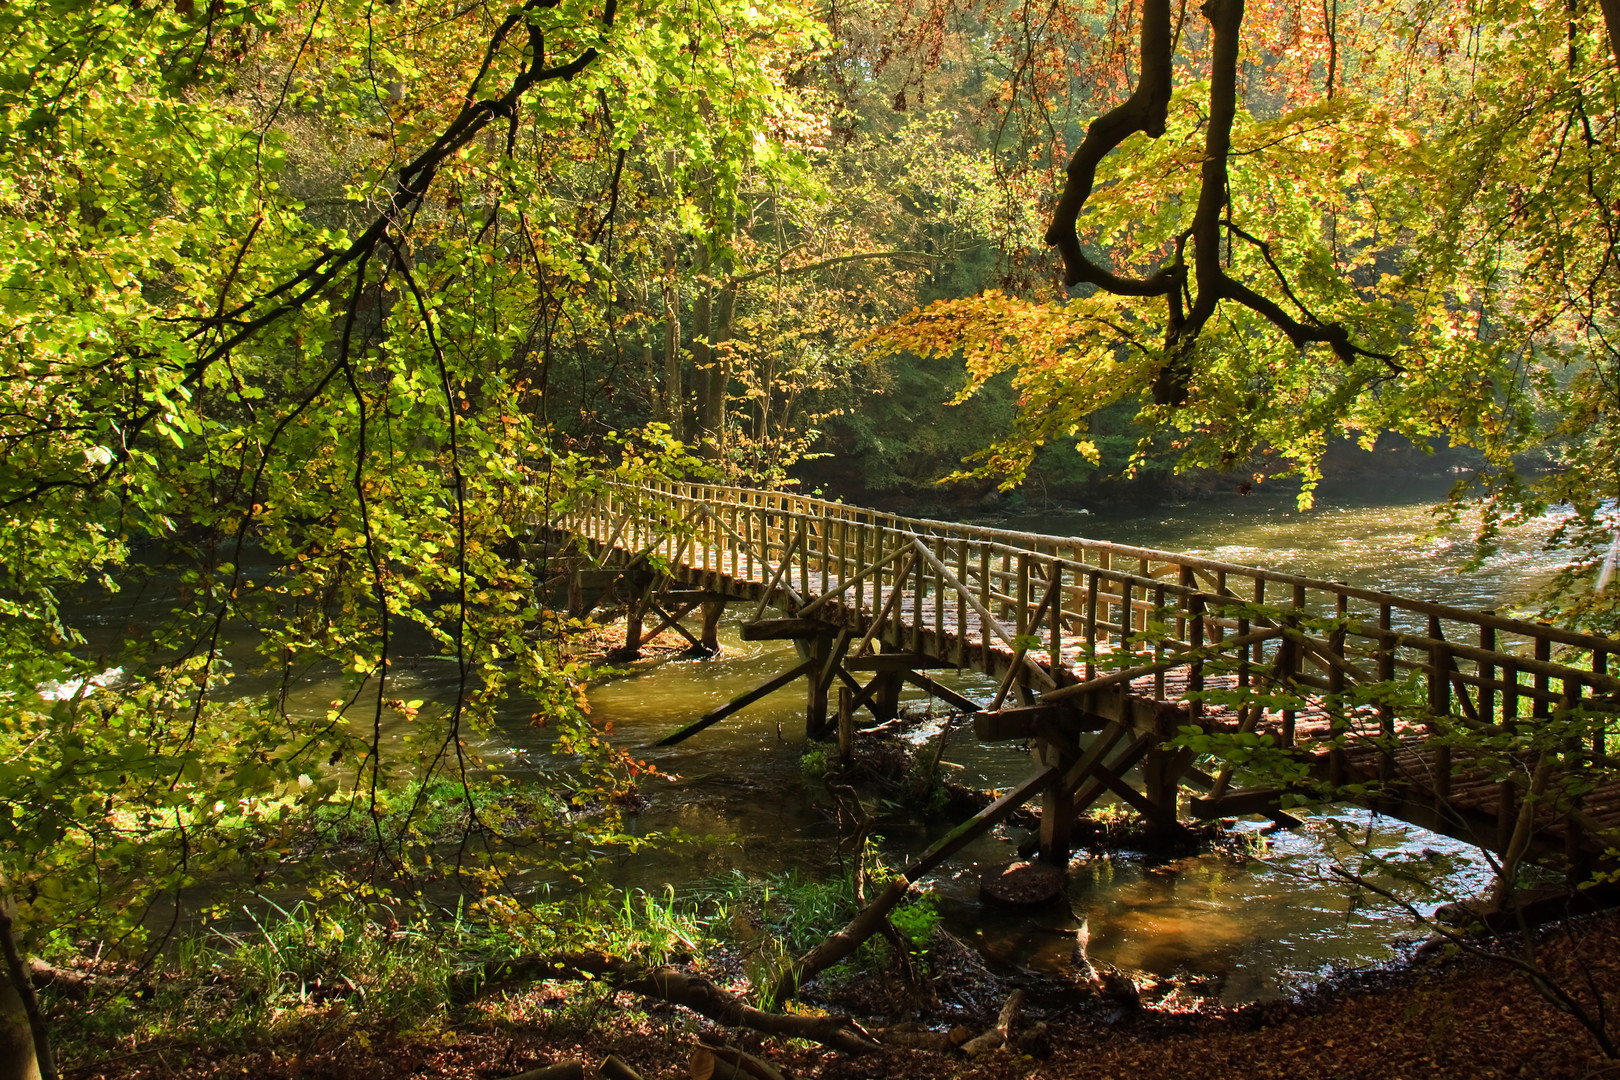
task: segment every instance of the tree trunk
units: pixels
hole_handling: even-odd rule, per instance
[[[18,949],[13,931],[14,903],[8,890],[9,882],[0,874],[0,949],[4,955],[4,972],[0,974],[0,1080],[41,1080],[42,1075],[49,1074],[49,1080],[55,1080],[48,1044],[44,1039],[43,1021],[28,970]],[[36,1042],[36,1029],[41,1038]]]
[[[702,443],[701,454],[712,460],[722,459],[725,449],[726,395],[729,387],[730,373],[729,342],[732,334],[736,297],[739,286],[735,280],[728,278],[720,290],[704,352],[708,359],[708,369],[699,374],[698,426]]]
[[[666,253],[663,287],[664,315],[664,340],[663,349],[664,383],[662,401],[664,418],[674,438],[685,441],[683,380],[682,375],[677,246],[672,241]]]
[[[713,457],[708,447],[708,433],[704,423],[710,376],[714,361],[714,351],[712,345],[711,316],[714,294],[712,282],[706,277],[709,267],[709,256],[705,249],[698,270],[699,276],[694,295],[690,347],[693,363],[691,387],[696,403],[695,426],[692,432],[698,454],[703,457]]]
[[[39,1070],[27,1012],[17,991],[8,978],[0,980],[0,1080],[40,1080],[41,1075]]]
[[[1620,67],[1620,0],[1600,0],[1600,6],[1608,34],[1610,44],[1616,64]]]

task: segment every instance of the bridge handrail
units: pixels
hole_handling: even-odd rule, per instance
[[[1028,544],[1102,552],[1129,558],[1225,573],[1334,594],[1427,615],[1485,626],[1522,636],[1620,655],[1620,640],[1566,629],[1549,623],[1504,616],[1487,609],[1469,609],[1346,584],[1189,554],[1122,544],[1085,537],[1032,533],[892,514],[810,496],[722,485],[681,482],[646,482],[638,486],[608,480],[608,486],[624,490],[651,490],[672,498],[699,498],[697,493],[734,494],[802,503],[803,511],[784,506],[766,507],[788,514],[807,514],[811,508],[833,512],[843,519],[882,527],[885,522],[897,529],[903,524],[936,535],[973,541],[992,540],[998,552],[1062,558],[1054,552],[1045,552]],[[762,504],[742,502],[737,505],[758,506]]]
[[[1535,622],[1219,560],[1080,537],[1062,537],[895,515],[803,495],[680,481],[631,484],[607,480],[551,525],[578,533],[602,553],[618,548],[632,561],[656,555],[688,581],[751,580],[749,595],[795,612],[834,592],[866,644],[875,633],[902,650],[953,656],[956,662],[1006,672],[993,704],[998,708],[1016,682],[1027,701],[1036,690],[1072,698],[1094,680],[1118,688],[1118,668],[1140,670],[1153,679],[1153,696],[1163,698],[1170,670],[1182,670],[1196,715],[1207,663],[1222,662],[1241,688],[1275,687],[1284,701],[1303,701],[1295,687],[1326,695],[1335,732],[1349,730],[1352,686],[1416,679],[1417,702],[1400,706],[1405,721],[1433,725],[1456,713],[1468,724],[1516,726],[1584,709],[1572,752],[1585,761],[1609,761],[1609,728],[1620,697],[1620,678],[1608,672],[1609,656],[1620,656],[1620,641]],[[1373,694],[1377,732],[1393,737],[1399,726],[1392,697]],[[1587,650],[1590,669],[1553,659],[1554,644]],[[1282,704],[1281,740],[1294,746],[1297,704]]]

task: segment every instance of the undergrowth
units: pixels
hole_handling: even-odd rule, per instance
[[[500,897],[441,911],[419,903],[409,906],[329,885],[322,898],[281,906],[261,895],[229,910],[215,909],[207,927],[177,939],[146,969],[100,967],[123,976],[100,979],[87,1002],[45,997],[65,1062],[77,1068],[114,1055],[121,1048],[159,1044],[181,1060],[220,1045],[288,1044],[316,1029],[419,1034],[424,1037],[457,1024],[470,1006],[498,1019],[575,1030],[589,1029],[605,1008],[602,990],[580,986],[523,988],[480,1000],[475,1007],[457,998],[470,973],[518,956],[589,948],[648,964],[687,964],[736,994],[771,985],[783,967],[846,923],[857,908],[848,880],[819,882],[791,871],[758,879],[736,873],[685,893],[636,891],[533,904]],[[920,958],[939,918],[927,899],[900,907],[893,921]],[[893,961],[886,942],[871,941],[829,977],[844,980],[880,971]]]

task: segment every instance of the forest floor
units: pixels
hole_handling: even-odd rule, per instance
[[[994,1025],[1002,994],[1021,985],[1029,996],[1011,1044],[970,1059],[956,1052],[889,1050],[857,1056],[716,1027],[681,1008],[572,984],[545,983],[471,1007],[456,1019],[408,1031],[363,1023],[335,1004],[284,1015],[260,1036],[220,1045],[160,1037],[142,1047],[100,1047],[64,1056],[64,1080],[252,1077],[359,1080],[405,1077],[493,1080],[569,1059],[583,1059],[587,1077],[611,1053],[648,1080],[694,1076],[690,1058],[706,1039],[740,1047],[789,1076],[821,1080],[1039,1077],[1048,1080],[1148,1077],[1317,1080],[1532,1077],[1550,1080],[1620,1077],[1620,1063],[1605,1059],[1589,1032],[1542,1000],[1525,977],[1500,960],[1438,955],[1331,981],[1299,1000],[1223,1008],[1178,1008],[1174,994],[1136,1009],[1025,972],[991,974],[968,950],[947,948],[934,956],[932,977],[911,989],[910,1005],[935,1004],[929,1020]],[[1579,919],[1539,934],[1535,948],[1546,971],[1585,1005],[1620,1010],[1620,912]],[[845,987],[824,1005],[866,1016],[887,1011],[889,1024],[902,998],[897,976]]]

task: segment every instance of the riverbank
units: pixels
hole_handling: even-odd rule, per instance
[[[567,983],[544,982],[481,1002],[455,1017],[407,1028],[383,1022],[360,1023],[336,1000],[287,1010],[257,1036],[218,1045],[157,1036],[147,1043],[69,1055],[62,1074],[70,1080],[209,1080],[245,1076],[298,1080],[334,1076],[349,1080],[403,1076],[487,1080],[574,1058],[593,1063],[615,1054],[648,1080],[689,1076],[691,1054],[706,1038],[744,1047],[787,1076],[824,1080],[951,1077],[963,1080],[1038,1076],[1046,1080],[1172,1076],[1188,1080],[1287,1077],[1291,1080],[1373,1080],[1528,1077],[1573,1080],[1620,1074],[1620,1064],[1604,1059],[1590,1035],[1539,997],[1527,979],[1498,960],[1434,954],[1402,966],[1332,979],[1301,1000],[1192,1011],[1177,1009],[1173,996],[1137,1010],[1109,1009],[1021,971],[1000,973],[1002,987],[1023,983],[1030,999],[1019,1021],[1021,1031],[1043,1023],[1045,1031],[969,1060],[958,1052],[891,1050],[857,1056],[716,1027],[682,1008]],[[1544,969],[1588,1007],[1601,1000],[1612,1016],[1620,1005],[1620,915],[1608,913],[1545,930],[1536,941]],[[997,1002],[985,1000],[977,1022],[994,1023]]]

